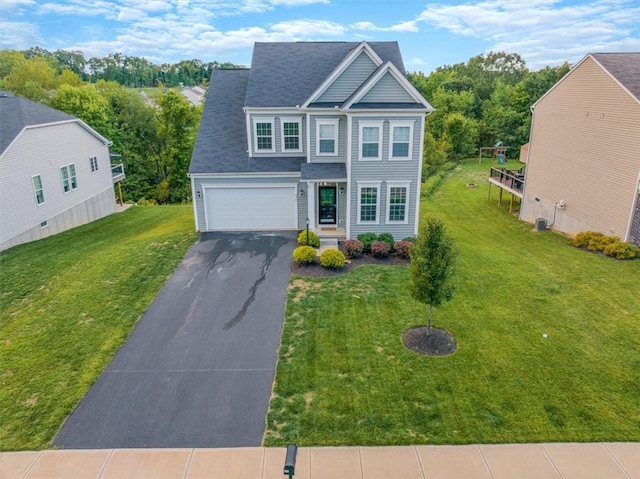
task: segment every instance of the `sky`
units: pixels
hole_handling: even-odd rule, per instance
[[[589,52],[619,52],[640,51],[640,0],[457,0],[434,2],[419,0],[61,0],[54,1],[18,0],[0,0],[0,48],[23,50],[37,45],[48,50],[81,50],[86,57],[104,57],[111,53],[142,57],[157,64],[194,59],[232,63],[250,66],[253,42],[297,41],[398,41],[407,70],[428,73],[440,66],[464,62],[476,55],[496,51],[520,54],[530,70],[580,61]]]

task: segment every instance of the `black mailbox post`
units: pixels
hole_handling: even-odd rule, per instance
[[[284,475],[288,475],[289,479],[292,479],[295,473],[295,467],[297,452],[297,445],[288,445],[287,449],[284,467]]]

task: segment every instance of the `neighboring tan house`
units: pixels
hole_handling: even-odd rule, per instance
[[[196,228],[200,231],[229,230],[303,230],[307,227],[323,236],[351,239],[364,232],[390,232],[397,240],[417,234],[425,114],[434,110],[406,79],[402,58],[396,42],[309,42],[305,43],[255,43],[251,70],[214,70],[189,171],[193,192]]]
[[[601,53],[588,55],[532,106],[533,116],[522,205],[519,219],[530,222],[545,218],[550,228],[572,235],[582,231],[599,231],[640,245],[640,53]]]
[[[196,106],[200,106],[203,102],[206,94],[205,90],[198,86],[192,87],[184,87],[180,92],[192,105]]]
[[[114,212],[116,207],[113,183],[125,175],[112,176],[108,141],[78,118],[27,99],[0,92],[0,250],[42,238],[100,218]]]

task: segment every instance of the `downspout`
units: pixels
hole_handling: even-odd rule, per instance
[[[631,230],[636,211],[638,207],[638,202],[640,202],[640,169],[638,175],[636,186],[635,197],[632,201],[631,209],[628,222],[626,233],[623,241],[629,242],[631,238]]]
[[[529,141],[529,147],[527,151],[527,157],[525,165],[525,176],[523,185],[522,198],[522,202],[524,203],[527,188],[526,187],[529,175],[528,174],[530,167],[530,159],[532,147],[532,138],[535,115],[534,110],[534,105],[530,105],[530,109],[532,117],[530,128]],[[521,204],[519,215],[519,220],[522,220],[522,216],[524,207],[524,204]]]
[[[352,118],[349,112],[346,112],[347,122],[347,140],[346,151],[347,155],[346,160],[346,169],[347,183],[345,195],[346,197],[346,210],[345,229],[346,239],[351,239],[351,216],[352,202],[351,173],[352,151]]]

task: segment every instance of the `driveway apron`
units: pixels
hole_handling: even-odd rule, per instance
[[[292,234],[206,233],[195,244],[139,321],[129,338],[63,426],[54,441],[57,447],[93,449],[164,447],[239,447],[260,446],[275,370],[295,238]]]

